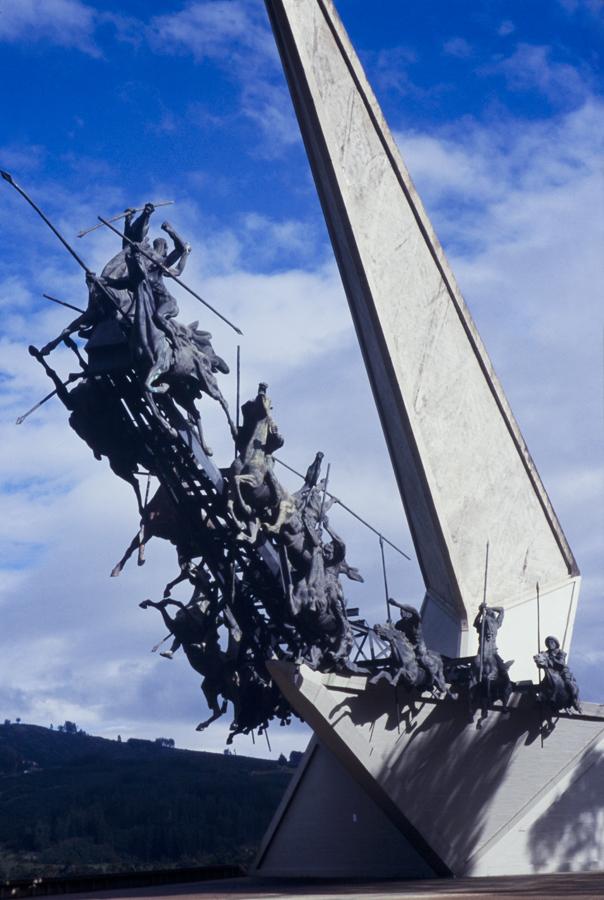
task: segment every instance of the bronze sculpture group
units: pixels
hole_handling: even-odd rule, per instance
[[[291,494],[276,477],[274,453],[285,443],[275,422],[266,384],[260,383],[256,397],[241,405],[242,424],[235,424],[217,380],[230,369],[213,348],[211,333],[178,321],[179,306],[163,280],[181,275],[192,249],[167,221],[160,226],[174,246],[161,237],[149,242],[148,233],[154,206],[147,203],[138,217],[126,210],[121,248],[96,276],[58,235],[86,272],[88,307],[41,350],[29,348],[54,383],[56,394],[69,411],[69,423],[99,459],[105,456],[116,475],[133,485],[140,514],[140,529],[111,575],[118,575],[135,549],[142,565],[146,542],[154,535],[170,541],[176,548],[179,570],[159,601],[145,600],[140,606],[159,610],[173,643],[161,655],[170,659],[179,648],[202,678],[202,690],[212,715],[196,727],[201,730],[224,713],[231,702],[234,712],[228,742],[238,733],[264,732],[273,718],[288,724],[293,713],[271,680],[265,663],[272,658],[288,659],[324,672],[365,673],[372,684],[384,680],[412,695],[457,696],[462,690],[484,714],[495,700],[506,705],[515,686],[497,648],[497,634],[503,622],[503,610],[482,604],[474,623],[480,644],[477,656],[463,660],[448,660],[426,646],[418,610],[390,599],[388,622],[372,626],[349,615],[341,575],[359,583],[363,577],[346,559],[346,544],[333,528],[327,515],[333,502],[321,477],[322,453],[317,453],[299,490]],[[537,698],[553,712],[579,708],[578,689],[557,639],[548,636],[545,650],[533,658],[544,675]],[[204,393],[222,406],[234,441],[234,460],[221,470],[212,461],[197,404]],[[62,342],[74,352],[80,369],[62,380],[46,359]],[[189,581],[193,596],[186,604],[171,596],[175,585]],[[152,498],[142,496],[140,477],[157,479],[160,485]],[[20,188],[4,173],[55,231],[59,233]],[[85,339],[86,360],[73,337]],[[392,623],[390,609],[398,609],[398,621]],[[369,638],[370,654],[361,652]]]

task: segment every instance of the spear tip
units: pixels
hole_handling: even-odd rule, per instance
[[[11,184],[15,184],[11,174],[6,171],[2,170],[0,170],[0,174],[3,179]]]

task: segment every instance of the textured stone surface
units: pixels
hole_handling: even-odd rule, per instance
[[[256,865],[258,875],[274,877],[298,877],[302,873],[309,878],[420,878],[435,877],[435,873],[418,852],[363,789],[352,779],[334,755],[313,739],[298,778],[288,791],[283,805],[275,819],[275,826],[266,835]],[[288,827],[279,829],[278,824],[286,815]]]
[[[539,709],[526,698],[508,713],[493,710],[480,728],[470,721],[462,705],[451,702],[423,702],[414,718],[397,709],[396,691],[385,683],[360,690],[352,681],[348,692],[339,679],[337,687],[327,687],[329,679],[304,667],[299,674],[286,663],[271,663],[272,675],[291,703],[313,729],[317,736],[435,871],[449,870],[456,875],[483,875],[604,869],[604,714],[602,708],[586,703],[586,716],[558,719],[552,732],[541,741]],[[289,824],[285,815],[278,825],[284,841]],[[314,827],[321,828],[320,816]]]
[[[363,72],[330,0],[266,0],[383,426],[428,592],[425,612],[443,649],[469,652],[473,636],[468,631],[482,597],[486,541],[490,540],[489,601],[508,607],[534,592],[537,580],[545,590],[577,574],[576,565],[470,315]],[[549,632],[547,608],[543,602],[543,627]]]

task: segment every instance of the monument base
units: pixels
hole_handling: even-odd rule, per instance
[[[411,712],[403,692],[386,684],[368,685],[366,678],[325,675],[277,661],[270,664],[273,677],[293,707],[309,723],[316,735],[267,833],[255,866],[255,873],[264,876],[315,877],[392,877],[479,876],[604,870],[604,707],[585,703],[583,715],[562,715],[547,723],[542,711],[529,696],[518,697],[508,712],[493,708],[486,719],[473,721],[461,701],[422,699]]]

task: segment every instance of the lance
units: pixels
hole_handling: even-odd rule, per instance
[[[241,369],[241,363],[240,344],[237,345],[236,366],[236,429],[239,433],[240,423],[240,391]]]
[[[10,173],[4,171],[0,171],[1,177],[11,185],[32,207],[45,222],[58,238],[71,255],[75,258],[79,265],[85,270],[87,274],[94,275],[81,258],[42,211],[19,185],[15,182]]]
[[[480,641],[480,660],[479,681],[482,682],[484,662],[484,638],[486,615],[487,580],[488,574],[489,548],[489,542],[488,539],[486,544],[485,565],[484,583],[483,594],[483,604]]]
[[[328,491],[325,493],[357,520],[380,538],[393,549],[409,561],[411,557],[395,545],[364,519],[337,497]],[[305,476],[278,457],[272,456],[276,461],[285,468],[304,480]]]
[[[117,215],[107,220],[110,222],[114,222],[126,217],[130,213],[134,213],[142,211],[145,207],[139,207],[137,208],[131,208],[118,215]],[[77,234],[77,238],[81,238],[101,227],[101,223],[97,223],[97,224],[85,230],[81,231]],[[175,201],[171,200],[159,201],[152,204],[154,208],[164,207],[165,206],[174,204]]]
[[[537,617],[537,639],[538,645],[537,652],[540,653],[541,651],[540,625],[540,586],[538,580],[536,583],[536,595]]]
[[[324,482],[323,491],[320,510],[318,523],[320,528],[322,524],[323,514],[327,490],[327,485],[329,480],[330,468],[329,462],[327,466],[326,476]]]
[[[388,589],[387,571],[385,558],[383,537],[379,536],[379,542],[383,574],[384,585],[386,604],[387,618],[388,624],[392,621],[390,609],[389,588]]]
[[[58,393],[57,388],[48,394],[37,403],[24,414],[16,419],[16,425],[20,425],[28,417],[50,399]],[[85,373],[75,373],[70,375],[66,382],[64,382],[63,387],[82,377],[84,377]]]
[[[77,312],[84,314],[85,310],[47,294],[41,294],[44,298],[63,306],[71,309]]]
[[[0,176],[12,186],[38,214],[58,238],[63,245],[80,266],[102,291],[117,311],[123,316],[121,309],[109,292],[102,283],[68,242],[43,212],[31,198],[14,180],[11,174],[5,171],[0,170]]]
[[[171,272],[169,268],[159,263],[157,258],[153,256],[117,229],[106,220],[99,216],[99,221],[106,226],[110,228],[113,232],[132,246],[146,258],[152,262],[160,268],[164,274],[171,278],[190,294],[198,300],[223,321],[239,334],[244,334],[241,330],[213,307],[198,294],[189,287],[177,276]]]
[[[144,564],[144,552],[145,545],[144,540],[144,531],[146,523],[146,513],[150,488],[150,482],[151,476],[148,471],[147,478],[144,503],[142,507],[140,524],[138,538],[139,542],[138,553],[138,565],[141,566]]]
[[[539,703],[540,717],[539,725],[541,748],[543,749],[544,744],[543,729],[543,700],[541,691],[542,673],[541,668],[538,666]],[[540,585],[538,581],[536,583],[536,596],[537,618],[537,641],[538,645],[537,650],[538,655],[541,651],[540,622]]]

